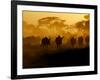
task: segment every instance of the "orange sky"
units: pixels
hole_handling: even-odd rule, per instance
[[[37,21],[42,18],[50,16],[48,17],[58,17],[62,19],[62,20],[66,20],[66,24],[70,25],[74,24],[79,21],[84,20],[84,16],[88,14],[81,14],[75,13],[77,14],[73,13],[59,13],[55,12],[57,13],[51,12],[39,12],[27,11],[23,11],[23,20],[30,24],[37,25],[38,24]]]
[[[26,22],[22,24],[24,25],[23,28],[23,33],[24,37],[33,36],[33,35],[36,36],[43,36],[41,37],[46,36],[54,36],[64,33],[62,34],[66,35],[66,32],[70,31],[71,33],[75,33],[73,32],[77,33],[78,32],[76,28],[73,28],[75,27],[68,29],[64,29],[68,27],[66,26],[65,28],[61,28],[57,29],[55,27],[49,28],[47,26],[43,26],[38,28],[37,25],[38,25],[38,20],[42,18],[49,17],[58,17],[62,20],[65,20],[64,24],[69,25],[76,25],[74,24],[83,20],[87,20],[83,17],[87,15],[88,14],[84,14],[72,13],[59,13],[55,12],[57,13],[51,12],[37,12],[27,11],[23,11],[23,17],[22,17],[24,22]],[[35,28],[37,27],[38,29]]]

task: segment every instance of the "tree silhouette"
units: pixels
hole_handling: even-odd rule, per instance
[[[38,20],[38,26],[42,26],[43,25],[49,28],[55,27],[59,28],[58,27],[62,28],[61,27],[67,26],[64,24],[65,20],[63,20],[58,17],[44,17],[46,18],[42,18]]]
[[[83,17],[87,20],[89,20],[90,16],[88,15],[90,14],[86,15]]]

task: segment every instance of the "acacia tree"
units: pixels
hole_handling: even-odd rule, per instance
[[[63,20],[58,17],[44,17],[46,18],[42,18],[38,20],[38,27],[40,27],[44,26],[48,28],[50,28],[48,29],[52,32],[55,32],[55,34],[60,33],[61,32],[61,28],[65,27],[67,25],[64,24],[65,20]],[[56,30],[57,31],[55,31],[55,30]]]

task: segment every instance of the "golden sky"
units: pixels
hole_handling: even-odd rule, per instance
[[[22,15],[23,23],[23,35],[24,37],[33,36],[39,36],[39,37],[43,36],[41,37],[46,36],[55,36],[61,34],[66,35],[66,34],[68,31],[72,33],[78,33],[78,31],[75,27],[74,29],[74,26],[71,26],[69,25],[75,25],[75,23],[88,19],[88,15],[87,17],[88,14],[84,14],[74,13],[69,13],[65,12],[67,13],[53,12],[39,12],[27,11],[23,11],[23,17]],[[57,28],[53,26],[52,28],[47,27],[46,25],[41,27],[37,27],[38,23],[38,20],[43,18],[47,18],[45,17],[57,17],[61,19],[61,20],[65,20],[64,24],[68,25],[71,27],[69,30],[68,27],[69,26]]]
[[[66,24],[70,25],[74,24],[79,21],[84,20],[84,17],[86,14],[70,13],[61,13],[57,12],[59,13],[55,12],[57,13],[53,12],[39,12],[27,11],[23,11],[23,20],[30,24],[37,25],[38,24],[37,21],[42,18],[50,16],[48,17],[58,17],[63,20],[66,20]]]

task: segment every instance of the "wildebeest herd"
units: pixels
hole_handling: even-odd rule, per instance
[[[73,36],[68,37],[70,38],[66,38],[65,36],[61,37],[63,36],[58,36],[54,38],[50,38],[46,36],[46,37],[41,38],[41,39],[39,38],[37,43],[36,41],[33,45],[27,44],[29,45],[24,44],[23,53],[23,68],[32,68],[49,67],[62,66],[83,65],[83,64],[87,65],[89,61],[88,62],[89,58],[89,48],[88,46],[84,47],[80,47],[80,46],[77,47],[76,45],[80,45],[84,46],[84,43],[88,45],[87,43],[89,43],[89,36],[84,37],[82,36],[77,36],[79,37]],[[31,40],[31,43],[34,41],[32,40],[31,39],[34,39],[32,38],[28,40],[26,41],[30,41]]]
[[[85,41],[85,44],[89,44],[89,36],[86,36],[85,38],[81,36],[80,36],[76,38],[75,37],[71,37],[70,39],[70,43],[73,47],[74,46],[77,44],[82,46],[84,43]],[[43,47],[47,47],[51,45],[51,39],[47,37],[44,37],[43,39],[42,37],[41,44]],[[57,48],[61,46],[62,44],[62,43],[64,36],[63,37],[59,36],[58,35],[55,39],[55,41]]]

